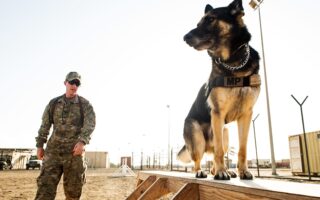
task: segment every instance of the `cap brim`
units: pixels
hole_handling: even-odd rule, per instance
[[[71,79],[67,79],[67,81],[78,80],[81,82],[81,79],[77,78],[69,78]]]

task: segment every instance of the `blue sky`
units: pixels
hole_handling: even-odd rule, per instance
[[[109,151],[112,159],[117,160],[117,156],[127,154],[132,151],[154,152],[167,149],[168,125],[170,120],[171,145],[176,149],[184,144],[182,135],[184,119],[200,87],[206,80],[210,74],[211,61],[205,51],[196,51],[185,44],[182,38],[188,31],[195,27],[203,14],[205,5],[209,2],[214,8],[231,3],[225,0],[207,1],[189,1],[177,0],[173,1],[147,0],[128,1],[94,0],[89,1],[79,0],[28,0],[0,0],[0,91],[2,95],[0,102],[0,110],[1,134],[0,147],[34,147],[36,135],[41,122],[41,116],[45,106],[51,98],[64,93],[64,77],[71,70],[79,71],[83,78],[83,83],[78,93],[90,100],[94,107],[97,115],[97,126],[88,149]],[[304,105],[304,112],[306,131],[320,130],[318,113],[320,109],[318,49],[320,45],[319,11],[320,2],[311,0],[299,1],[274,1],[264,0],[261,9],[273,132],[276,159],[289,158],[288,136],[301,133],[302,129],[299,107],[290,95],[294,94],[299,101],[309,96]],[[256,125],[259,158],[270,158],[268,127],[264,84],[254,111],[254,116],[259,113]],[[244,19],[252,36],[250,44],[262,55],[259,29],[258,12],[251,9],[248,1],[242,1],[246,12]],[[236,147],[238,142],[235,124],[230,124],[231,145]],[[248,158],[254,158],[253,133],[250,129],[248,148]],[[263,77],[262,61],[260,73]]]

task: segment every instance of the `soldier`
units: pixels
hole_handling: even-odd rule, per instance
[[[43,163],[39,177],[37,179],[38,190],[35,199],[38,200],[50,200],[55,198],[56,194],[57,186],[63,173],[63,180],[64,192],[67,200],[75,200],[80,198],[85,180],[86,163],[84,161],[84,157],[85,145],[89,144],[90,139],[95,126],[95,114],[92,106],[89,101],[77,94],[77,90],[81,83],[81,76],[76,72],[71,72],[67,74],[64,84],[66,87],[66,91],[64,95],[52,99],[46,107],[42,119],[42,123],[38,132],[38,137],[36,137],[36,143],[38,159],[43,159]],[[52,124],[53,126],[52,134],[47,142],[47,138]],[[46,142],[47,144],[45,150],[43,147]]]

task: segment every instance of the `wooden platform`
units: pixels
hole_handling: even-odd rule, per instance
[[[304,200],[320,200],[320,184],[314,184],[291,182],[276,180],[257,179],[251,180],[241,180],[238,178],[232,179],[229,181],[220,181],[214,180],[212,176],[209,176],[205,179],[196,179],[192,173],[154,171],[141,171],[138,175],[138,181],[136,190],[126,199],[129,200],[155,200],[169,193],[174,193],[173,200],[235,200],[247,200],[252,199],[256,200],[267,199]]]

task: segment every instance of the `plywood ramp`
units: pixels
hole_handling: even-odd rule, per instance
[[[174,172],[152,171],[141,171],[138,175],[137,189],[126,199],[129,200],[155,200],[169,193],[175,193],[171,200],[252,200],[282,199],[289,200],[320,200],[320,185],[316,184],[300,183],[275,180],[256,179],[252,180],[241,180],[238,178],[232,179],[229,181],[220,181],[214,180],[212,176],[209,176],[205,179],[196,179],[192,173]]]

